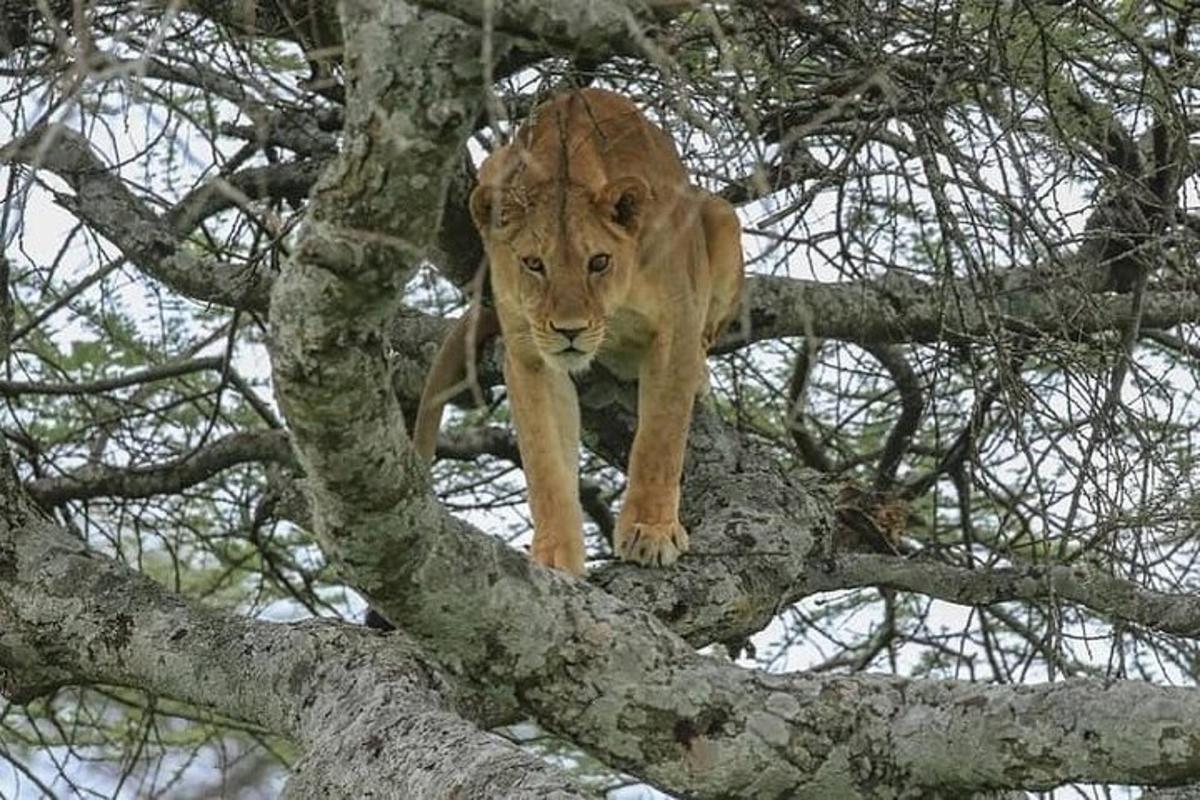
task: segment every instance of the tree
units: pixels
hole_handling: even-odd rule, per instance
[[[0,487],[0,753],[31,794],[148,793],[435,797],[577,797],[613,769],[682,797],[992,797],[1066,785],[1183,786],[1200,782],[1194,452],[1200,218],[1195,214],[1199,79],[1194,7],[1188,3],[681,2],[385,0],[133,3],[0,2],[4,117],[4,465]],[[633,388],[595,369],[580,384],[587,449],[583,491],[598,555],[586,583],[533,566],[506,539],[524,533],[516,459],[491,342],[431,473],[411,452],[406,427],[451,306],[479,291],[480,245],[464,211],[474,155],[500,141],[546,92],[592,82],[630,93],[673,133],[698,181],[741,206],[751,275],[745,316],[712,359],[714,398],[698,409],[689,440],[683,510],[694,552],[667,572],[610,563],[603,555],[633,422]],[[396,628],[387,634],[358,625],[359,595]],[[531,744],[512,724],[528,718],[550,737]]]

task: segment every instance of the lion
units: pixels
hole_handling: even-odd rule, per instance
[[[459,321],[438,352],[423,394],[414,435],[416,450],[432,461],[443,406],[478,343],[498,326],[505,345],[503,369],[535,527],[531,555],[537,562],[580,576],[585,568],[578,480],[580,425],[578,399],[570,376],[597,360],[620,378],[638,380],[638,423],[628,466],[628,487],[613,538],[619,558],[644,564],[670,565],[688,549],[688,534],[679,521],[680,479],[694,399],[708,389],[707,351],[739,311],[744,276],[740,222],[728,201],[692,185],[669,135],[646,119],[631,100],[613,92],[590,88],[559,95],[539,106],[510,143],[491,154],[482,165],[469,205],[489,262],[495,311],[479,306]]]

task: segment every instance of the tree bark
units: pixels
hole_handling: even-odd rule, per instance
[[[380,635],[356,626],[319,620],[291,625],[260,622],[183,603],[146,577],[86,549],[78,540],[51,524],[23,500],[5,458],[0,513],[0,692],[17,701],[37,697],[65,684],[114,684],[177,698],[294,739],[303,748],[285,797],[365,796],[448,797],[582,797],[563,775],[505,740],[477,729],[452,710],[460,695],[453,682],[403,634]]]

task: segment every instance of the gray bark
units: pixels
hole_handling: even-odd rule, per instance
[[[716,350],[729,349],[746,339],[757,341],[785,336],[811,336],[864,343],[923,343],[985,339],[1001,329],[1021,334],[1039,333],[1069,337],[1099,331],[1128,329],[1136,314],[1129,296],[1100,295],[1067,280],[1047,278],[1037,282],[1007,282],[992,292],[969,286],[967,281],[939,285],[889,274],[874,280],[832,283],[762,276],[748,280],[748,330],[730,332]],[[1168,328],[1200,317],[1200,296],[1188,291],[1146,292],[1139,325],[1144,329]]]
[[[501,738],[480,731],[452,710],[459,694],[454,683],[403,634],[380,635],[356,626],[318,620],[294,625],[265,623],[200,608],[180,600],[149,579],[101,555],[87,551],[80,541],[52,525],[22,498],[5,457],[0,470],[0,691],[18,702],[70,683],[123,685],[183,700],[292,738],[304,749],[285,797],[366,796],[444,797],[460,792],[464,797],[580,798],[564,776]]]
[[[1096,565],[1080,562],[1070,565],[1032,565],[1014,568],[995,567],[984,570],[968,570],[938,563],[866,554],[852,554],[839,557],[828,572],[811,571],[808,586],[809,591],[867,586],[877,586],[916,592],[963,605],[987,605],[1004,602],[1049,599],[1078,603],[1113,620],[1128,622],[1148,629],[1190,638],[1200,637],[1200,594],[1158,591],[1108,574]]]

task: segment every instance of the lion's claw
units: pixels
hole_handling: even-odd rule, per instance
[[[677,522],[655,524],[634,522],[627,527],[619,526],[615,543],[616,554],[623,560],[649,565],[668,566],[674,563],[688,548],[688,536],[686,530]]]

